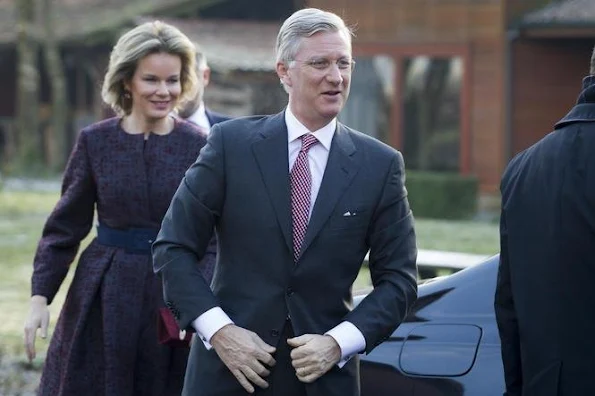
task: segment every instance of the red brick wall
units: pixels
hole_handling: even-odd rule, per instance
[[[479,176],[482,192],[495,192],[504,164],[504,109],[505,58],[504,54],[505,10],[502,0],[444,2],[432,0],[311,0],[307,5],[336,12],[358,28],[353,50],[369,53],[376,47],[383,53],[391,53],[396,57],[404,53],[413,53],[418,46],[421,55],[427,47],[437,52],[442,48],[462,48],[468,57],[466,82],[467,108],[463,110],[468,135],[465,143],[468,158],[461,160],[471,173]],[[403,135],[398,131],[394,131],[397,136]],[[399,122],[392,123],[398,128]]]
[[[504,6],[506,10],[505,13],[506,17],[505,21],[513,23],[525,14],[534,10],[539,9],[543,7],[552,2],[551,0],[503,0]]]
[[[476,39],[493,38],[501,34],[503,24],[501,17],[502,7],[501,0],[486,0],[479,2],[475,0],[462,0],[455,2],[450,1],[420,0],[308,0],[308,6],[330,10],[338,14],[351,24],[356,25],[357,43],[374,42],[423,43],[427,44],[442,43],[458,43]]]
[[[472,50],[472,97],[471,104],[472,160],[474,173],[479,177],[481,192],[492,193],[497,191],[500,177],[504,164],[504,120],[505,116],[504,99],[504,88],[505,84],[504,69],[504,43],[500,40],[495,39],[490,41],[484,40],[473,43]]]
[[[574,104],[580,91],[582,77],[588,74],[590,57],[593,46],[593,40],[579,40],[575,39],[561,40],[537,40],[519,39],[514,42],[512,51],[513,61],[512,100],[512,150],[514,154],[528,147],[552,130],[555,123],[567,113]]]

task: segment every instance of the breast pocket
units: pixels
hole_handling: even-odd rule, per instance
[[[337,232],[346,232],[350,231],[355,232],[360,232],[366,229],[369,223],[369,213],[365,210],[347,210],[334,213],[330,220],[330,230]]]

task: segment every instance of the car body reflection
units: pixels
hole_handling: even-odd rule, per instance
[[[448,276],[420,285],[418,299],[407,318],[389,339],[361,359],[361,376],[362,396],[382,396],[386,395],[413,396],[461,396],[501,396],[504,392],[504,382],[498,331],[493,306],[498,264],[498,255],[483,262]]]

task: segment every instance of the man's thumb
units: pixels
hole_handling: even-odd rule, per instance
[[[302,336],[291,338],[287,340],[288,344],[293,347],[298,347],[305,344],[311,339],[311,335],[302,335]]]

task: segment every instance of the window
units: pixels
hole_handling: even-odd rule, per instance
[[[390,116],[394,93],[394,76],[395,64],[393,58],[388,56],[378,55],[379,56],[355,57],[356,64],[352,74],[350,96],[339,117],[340,121],[350,127],[374,137],[389,144],[390,126]]]
[[[463,63],[460,57],[440,57],[416,56],[404,58],[402,78],[403,90],[402,105],[403,151],[408,168],[417,170],[438,171],[459,171],[460,157],[461,121],[461,88],[463,72]]]

